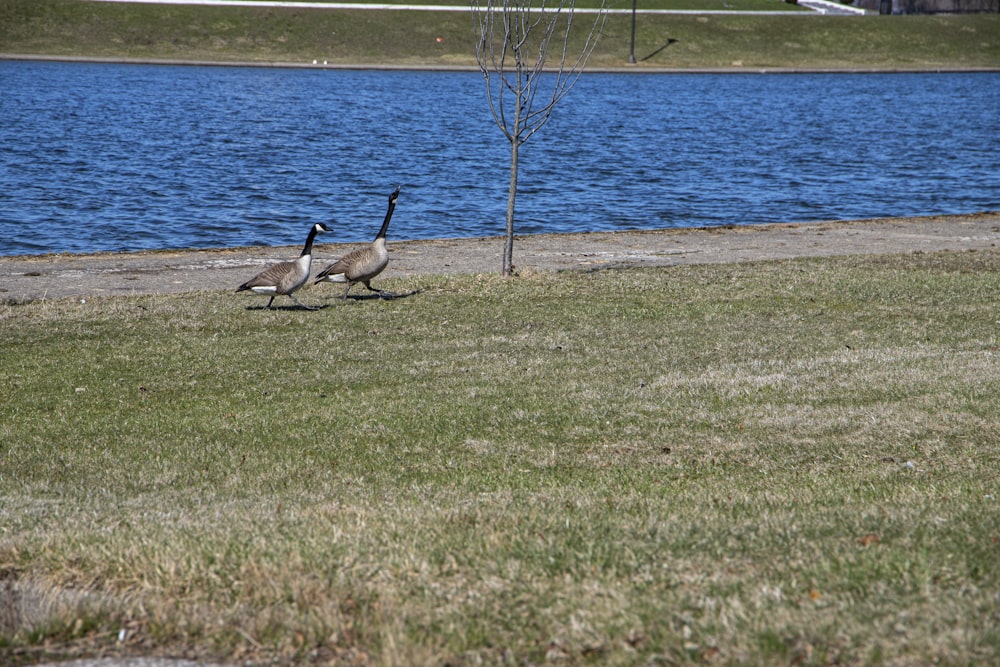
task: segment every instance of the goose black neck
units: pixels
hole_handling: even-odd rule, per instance
[[[386,236],[389,225],[396,203],[399,191],[398,187],[397,190],[389,197],[388,209],[380,229],[376,237],[376,239],[382,238],[383,240]]]
[[[311,253],[314,240],[318,232],[318,228],[314,224],[308,236],[300,256],[310,255]]]

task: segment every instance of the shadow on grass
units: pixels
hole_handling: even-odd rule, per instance
[[[348,294],[346,297],[340,296],[332,298],[337,301],[344,301],[393,300],[404,299],[419,294],[422,290],[417,289],[406,292],[398,293],[384,291],[361,294]],[[332,303],[326,303],[315,306],[308,306],[291,303],[293,304],[273,305],[269,307],[265,305],[250,305],[246,306],[246,310],[251,311],[265,311],[269,310],[284,311],[312,311],[325,309],[331,307]]]
[[[680,40],[673,38],[669,38],[667,43],[655,50],[648,55],[640,59],[640,63],[650,59],[654,57],[660,53],[673,44],[678,42]]]
[[[344,301],[349,300],[358,301],[381,300],[395,300],[404,299],[418,294],[421,292],[420,288],[406,292],[398,293],[384,291],[378,292],[372,292],[360,294],[349,294],[345,297],[336,297],[336,300]]]
[[[324,304],[316,306],[305,306],[294,304],[289,304],[287,305],[269,306],[263,305],[250,305],[246,306],[246,310],[251,311],[266,311],[270,310],[277,311],[314,311],[324,309],[329,307],[329,304]]]

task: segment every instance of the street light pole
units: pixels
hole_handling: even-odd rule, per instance
[[[636,64],[635,55],[635,43],[636,21],[636,10],[637,0],[632,0],[632,10],[631,29],[630,52],[629,50],[628,64]]]

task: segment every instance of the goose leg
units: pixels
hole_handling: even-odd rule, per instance
[[[275,297],[272,295],[264,309],[266,310],[270,310],[272,304]]]
[[[353,283],[348,282],[347,286],[341,298],[346,301],[350,290],[353,285]]]
[[[318,310],[318,307],[309,306],[302,303],[292,294],[287,295],[299,306],[304,309],[312,311]]]
[[[363,283],[368,290],[375,293],[382,299],[391,299],[397,296],[395,293],[378,289],[372,287],[368,281],[363,281]]]

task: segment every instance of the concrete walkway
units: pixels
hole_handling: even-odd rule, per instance
[[[519,236],[514,245],[514,262],[518,271],[598,270],[615,267],[644,267],[786,259],[798,257],[991,249],[1000,244],[1000,211],[966,215],[710,228]],[[231,291],[272,262],[295,258],[301,250],[297,246],[204,250],[0,257],[0,303],[16,304],[42,299],[106,297],[203,291]],[[500,273],[502,244],[500,237],[414,241],[389,241],[390,263],[383,276],[387,278],[404,278],[416,290],[423,275]],[[316,244],[312,266],[315,273],[358,245]],[[323,285],[304,290],[328,295],[334,291]],[[249,303],[246,295],[233,296]]]

